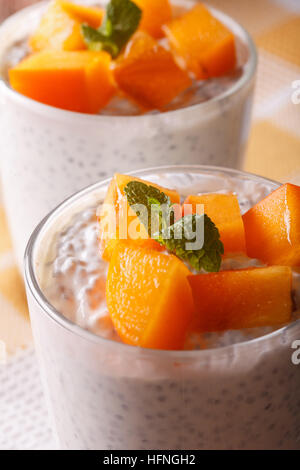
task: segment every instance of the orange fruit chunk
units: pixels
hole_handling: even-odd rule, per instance
[[[272,267],[245,269],[241,270],[223,271],[216,273],[202,274],[191,276],[188,279],[192,288],[195,305],[195,316],[193,322],[193,329],[204,332],[221,331],[226,330],[278,325],[285,324],[291,320],[292,306],[291,294],[292,282],[292,273],[289,267],[276,266]]]
[[[188,70],[192,71],[197,79],[205,79],[224,75],[231,71],[236,66],[236,51],[234,34],[216,18],[214,17],[204,5],[198,4],[180,17],[175,19],[163,27],[165,33],[169,41],[171,48],[176,55],[184,61],[185,66]]]
[[[109,313],[115,328],[123,342],[132,345],[156,349],[183,349],[186,332],[193,314],[193,302],[191,290],[187,278],[189,271],[185,265],[176,257],[172,255],[168,255],[146,248],[139,248],[132,246],[131,242],[124,241],[119,243],[110,261],[106,286],[106,296]]]
[[[43,16],[39,25],[35,32],[29,39],[29,43],[33,51],[52,50],[60,50],[73,51],[86,49],[81,32],[81,24],[86,22],[89,26],[97,28],[101,25],[104,14],[102,9],[95,7],[90,7],[77,5],[67,1],[55,0],[50,3],[48,8]]]
[[[189,212],[202,214],[203,212],[207,214],[215,224],[219,230],[221,240],[224,245],[224,254],[236,252],[245,253],[246,251],[244,227],[238,200],[236,195],[232,193],[223,194],[213,193],[207,193],[209,194],[195,195],[188,196],[184,203],[183,209],[185,213]],[[197,209],[197,204],[203,205],[204,211],[200,208]],[[185,207],[186,203],[192,206],[190,207]]]
[[[146,33],[138,32],[132,38],[127,45],[124,52],[116,62],[115,73],[115,79],[121,90],[130,98],[145,110],[156,109],[161,110],[179,94],[191,85],[191,81],[187,73],[178,67],[170,51],[167,50],[154,39]]]
[[[104,11],[102,8],[91,6],[81,5],[70,2],[64,0],[60,0],[61,7],[68,13],[79,20],[82,23],[87,23],[92,27],[97,28],[101,25],[104,15]]]
[[[108,103],[115,91],[115,87],[110,67],[111,60],[109,54],[102,52],[80,51],[76,52],[56,51],[44,51],[31,55],[9,71],[10,85],[18,92],[30,98],[49,105],[71,111],[86,113],[96,113]]]
[[[146,32],[155,38],[161,38],[164,34],[162,30],[162,26],[171,20],[172,16],[172,11],[171,6],[169,0],[134,0],[134,2],[142,11],[142,18],[139,27],[140,30]]]
[[[110,184],[102,207],[99,214],[98,219],[100,226],[100,248],[102,257],[105,261],[109,261],[119,239],[132,239],[134,235],[137,246],[153,248],[157,250],[162,248],[156,241],[149,238],[147,231],[139,220],[135,212],[129,206],[127,202],[127,198],[124,192],[125,186],[132,181],[138,181],[155,187],[159,189],[169,196],[170,200],[179,207],[180,201],[180,196],[177,191],[164,188],[158,185],[129,175],[115,174]],[[115,233],[111,233],[109,226],[109,222],[110,214],[107,212],[113,210],[115,217]],[[127,223],[120,229],[119,221],[123,222],[127,217]],[[135,230],[131,232],[130,227],[134,225]]]
[[[159,244],[159,243],[154,240],[150,238],[146,239],[142,239],[130,240],[131,241],[133,246],[141,248],[147,248],[158,251],[163,251],[165,248]],[[109,262],[110,261],[114,251],[117,247],[117,246],[120,242],[121,241],[117,238],[118,239],[111,239],[106,241],[102,248],[102,259],[107,262]]]
[[[277,265],[300,266],[300,186],[287,183],[278,188],[244,214],[243,219],[245,229],[247,250],[248,256],[259,259],[270,265]]]

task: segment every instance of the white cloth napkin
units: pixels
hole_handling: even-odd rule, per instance
[[[0,365],[0,450],[50,450],[55,449],[55,442],[49,426],[47,410],[41,384],[36,356],[34,350],[19,351],[14,357],[8,359],[6,364]]]

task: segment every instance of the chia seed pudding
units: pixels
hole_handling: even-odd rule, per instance
[[[256,65],[255,47],[249,36],[242,27],[222,13],[213,9],[213,13],[235,33],[239,66],[231,75],[194,84],[179,96],[162,112],[150,112],[139,116],[135,107],[122,100],[113,99],[100,115],[87,115],[61,110],[29,99],[11,89],[6,80],[8,67],[19,62],[28,51],[26,44],[27,39],[37,25],[48,2],[43,2],[20,11],[2,24],[0,30],[0,69],[2,77],[0,84],[0,94],[4,111],[1,116],[3,151],[1,166],[4,199],[18,263],[21,268],[24,249],[34,226],[62,200],[85,186],[119,171],[123,172],[154,165],[165,164],[198,163],[237,167],[241,166],[249,129]],[[174,2],[177,6],[182,2]]]
[[[35,340],[54,426],[60,447],[66,449],[300,449],[300,403],[299,396],[300,378],[299,367],[292,363],[292,343],[300,338],[299,308],[300,302],[299,276],[294,272],[293,283],[295,309],[293,323],[279,328],[260,328],[209,334],[188,339],[184,351],[149,350],[122,344],[107,317],[104,297],[100,292],[96,307],[91,308],[89,294],[96,283],[100,288],[106,274],[106,266],[100,258],[94,209],[103,201],[108,186],[105,182],[88,188],[67,201],[46,219],[34,234],[28,247],[26,265],[27,291]],[[200,192],[236,192],[243,213],[277,187],[276,183],[247,174],[213,167],[167,167],[157,170],[140,172],[138,176],[165,187],[175,187],[182,197]],[[223,261],[222,269],[261,265],[258,261],[237,257]]]

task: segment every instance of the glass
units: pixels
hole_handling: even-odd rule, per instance
[[[102,201],[109,181],[105,180],[82,191],[67,200],[42,221],[33,234],[26,250],[25,269],[28,299],[36,347],[54,428],[61,449],[300,449],[300,379],[299,366],[292,364],[292,342],[300,338],[300,321],[257,339],[212,350],[174,351],[147,350],[107,340],[82,329],[65,318],[50,305],[39,287],[43,267],[51,240],[69,224],[75,214]],[[199,191],[237,191],[243,211],[277,187],[277,183],[247,173],[215,167],[193,166],[174,166],[157,168],[136,172],[137,176],[166,186],[177,188],[183,196],[192,186]]]
[[[229,26],[246,45],[249,56],[242,76],[225,92],[214,98],[200,104],[164,113],[129,116],[84,115],[53,108],[29,99],[13,91],[4,80],[0,81],[0,87],[2,144],[1,165],[4,199],[18,264],[21,269],[25,246],[32,231],[38,222],[63,199],[87,185],[109,176],[117,171],[122,172],[163,164],[197,163],[237,167],[242,165],[244,149],[248,138],[256,67],[256,52],[254,44],[246,31],[232,19],[217,10],[212,11]],[[46,4],[43,2],[23,10],[4,22],[0,29],[0,69],[4,69],[7,50],[16,41],[20,41],[28,36],[37,23]]]

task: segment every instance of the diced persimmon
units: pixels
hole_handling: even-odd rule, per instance
[[[155,187],[159,189],[169,196],[170,200],[179,207],[180,201],[180,196],[177,191],[164,188],[154,183],[137,178],[129,175],[115,174],[110,184],[104,201],[98,217],[100,228],[100,248],[102,257],[105,261],[109,261],[119,239],[130,239],[134,236],[135,241],[138,241],[140,246],[146,246],[157,250],[161,248],[159,244],[153,240],[149,238],[147,231],[137,217],[135,212],[130,208],[127,202],[127,198],[124,192],[125,186],[132,181],[138,181]],[[115,223],[110,230],[110,217],[114,217]],[[118,222],[127,220],[127,225],[125,222],[121,230]],[[129,228],[133,228],[132,232]]]
[[[133,247],[142,248],[146,248],[158,251],[163,251],[165,248],[159,244],[159,243],[154,240],[150,238],[146,239],[127,240],[130,241]],[[109,262],[117,246],[122,240],[115,238],[117,239],[111,239],[106,241],[103,246],[102,259],[107,262]]]
[[[29,43],[33,51],[39,51],[52,49],[57,50],[76,51],[86,49],[81,32],[81,24],[86,23],[91,26],[96,28],[100,26],[104,15],[103,10],[99,8],[77,5],[67,1],[55,0],[50,3],[48,8],[43,16],[39,25],[35,32],[29,39]]]
[[[166,194],[170,199],[172,203],[176,204],[180,204],[180,195],[176,190],[163,187],[157,184],[131,175],[123,174],[116,173],[113,177],[109,186],[106,197],[104,203],[111,203],[115,204],[120,196],[124,196],[124,189],[126,185],[130,182],[135,181],[143,183],[150,186],[150,185],[158,189]]]
[[[193,72],[197,79],[205,79],[224,75],[233,70],[236,64],[236,51],[234,34],[224,25],[218,19],[214,17],[204,5],[200,4],[194,7],[180,17],[175,19],[163,27],[165,33],[168,39],[174,54],[183,60],[187,69]]]
[[[224,245],[224,254],[232,253],[236,252],[245,253],[246,251],[244,227],[238,200],[236,195],[232,193],[223,194],[215,193],[207,193],[209,194],[195,195],[188,196],[184,203],[183,210],[186,215],[191,209],[192,213],[206,213],[216,225],[219,230],[221,240]],[[197,212],[197,205],[203,205],[204,212],[201,207]],[[185,205],[187,204],[191,205],[191,207]]]
[[[190,272],[183,262],[173,255],[164,254],[150,249],[133,247],[130,242],[124,241],[119,243],[111,259],[107,276],[106,295],[108,309],[116,330],[123,341],[128,344],[155,349],[183,349],[185,335],[193,314],[193,302],[191,289],[187,279]]]
[[[133,0],[139,6],[142,11],[142,18],[139,27],[140,30],[146,32],[155,38],[160,38],[164,35],[162,30],[162,26],[170,21],[172,17],[172,11],[171,6],[169,0]]]
[[[146,33],[138,32],[132,38],[127,45],[124,52],[116,62],[115,73],[115,78],[120,88],[128,97],[134,101],[145,110],[156,109],[161,110],[179,94],[191,85],[191,81],[187,73],[178,67],[170,51],[167,50],[154,39]]]
[[[104,10],[98,7],[89,6],[76,4],[65,0],[61,0],[60,2],[63,9],[75,18],[79,20],[81,23],[85,23],[89,24],[92,28],[97,28],[101,25],[104,15]]]
[[[216,273],[202,274],[191,276],[188,279],[192,288],[195,305],[195,315],[192,330],[207,332],[267,326],[273,326],[285,324],[291,320],[292,306],[291,292],[292,284],[292,273],[289,267],[276,266],[276,267],[257,268],[227,271],[223,271]]]
[[[67,110],[85,113],[96,113],[106,105],[115,92],[115,87],[110,67],[111,60],[109,55],[105,52],[80,51],[76,52],[56,51],[44,51],[32,55],[22,61],[14,68],[9,71],[10,83],[13,89],[30,98],[49,105]]]
[[[248,256],[259,259],[270,265],[277,265],[300,266],[300,186],[287,183],[278,188],[244,214],[243,219],[245,229],[247,252]]]

